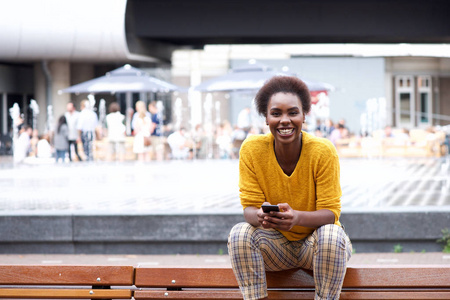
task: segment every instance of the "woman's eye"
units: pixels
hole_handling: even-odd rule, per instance
[[[292,111],[294,112],[290,112],[290,115],[298,115],[298,112],[296,111]]]

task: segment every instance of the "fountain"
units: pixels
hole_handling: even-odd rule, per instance
[[[32,126],[33,130],[37,130],[37,116],[40,112],[39,109],[39,105],[38,105],[36,100],[32,99],[31,98],[29,107],[31,108],[32,112]]]

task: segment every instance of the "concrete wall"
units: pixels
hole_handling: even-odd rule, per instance
[[[0,253],[24,253],[109,254],[209,254],[227,253],[227,239],[230,229],[237,223],[243,221],[243,215],[205,215],[58,215],[52,216],[6,215],[0,216]],[[441,237],[441,230],[450,225],[450,214],[446,212],[407,212],[379,213],[354,212],[342,214],[341,220],[352,241],[356,252],[393,252],[394,245],[401,244],[405,252],[441,251],[443,247],[435,241]]]

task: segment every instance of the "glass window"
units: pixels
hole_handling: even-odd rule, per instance
[[[423,123],[427,123],[429,122],[428,115],[428,93],[422,93],[424,92],[420,93],[420,122]]]
[[[409,124],[411,121],[411,94],[409,93],[400,93],[400,120],[401,124]]]

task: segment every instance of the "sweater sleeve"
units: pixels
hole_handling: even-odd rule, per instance
[[[265,196],[258,181],[256,172],[252,157],[252,147],[251,143],[244,142],[241,148],[239,162],[239,182],[240,198],[243,209],[250,206],[258,207],[259,208],[265,200]]]
[[[317,167],[316,178],[316,210],[325,209],[332,211],[335,216],[335,223],[338,223],[341,211],[341,199],[342,193],[340,183],[340,171],[339,158],[333,145],[330,144],[325,150],[327,155],[321,155],[320,162]]]

